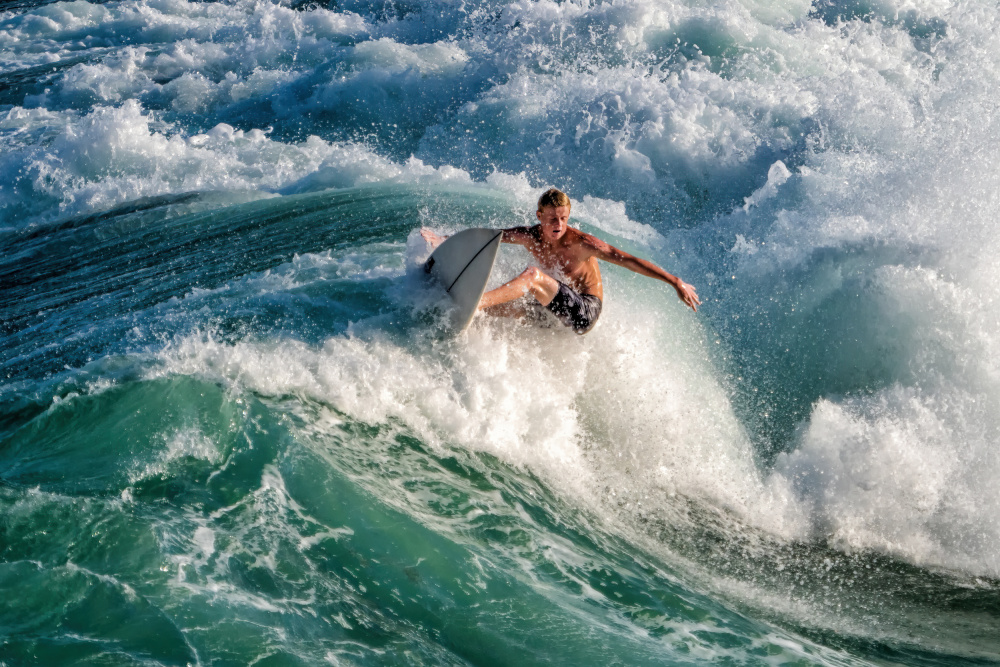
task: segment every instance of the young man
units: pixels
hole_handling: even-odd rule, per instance
[[[491,315],[524,316],[528,310],[520,299],[530,294],[537,303],[550,311],[561,321],[579,334],[587,333],[596,323],[602,309],[603,287],[597,260],[608,261],[645,276],[662,280],[673,287],[682,301],[694,310],[701,303],[693,287],[648,261],[632,256],[589,234],[568,226],[571,202],[565,193],[553,188],[543,193],[538,202],[536,214],[539,224],[531,227],[515,227],[503,231],[502,242],[522,245],[534,256],[540,267],[529,267],[513,280],[484,294],[478,308]],[[423,237],[435,246],[445,239],[428,230],[422,230]]]

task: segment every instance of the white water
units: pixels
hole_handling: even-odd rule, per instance
[[[425,351],[401,347],[375,333],[331,338],[321,347],[291,342],[221,344],[197,333],[162,352],[170,370],[214,374],[265,393],[302,392],[363,420],[399,419],[431,442],[484,449],[589,499],[623,487],[652,513],[672,494],[695,495],[779,536],[827,540],[841,550],[872,549],[922,564],[1000,577],[1000,515],[993,489],[1000,480],[997,353],[1000,294],[996,286],[998,161],[995,83],[1000,67],[997,8],[979,2],[870,2],[866,12],[811,10],[809,2],[685,2],[420,4],[388,14],[362,3],[300,11],[266,2],[192,3],[175,1],[124,3],[57,3],[0,19],[3,70],[36,67],[35,86],[0,109],[0,223],[5,229],[95,211],[150,195],[217,189],[237,200],[377,182],[460,182],[507,195],[527,210],[541,186],[560,185],[575,199],[574,217],[696,283],[706,303],[699,317],[685,312],[660,287],[610,271],[608,307],[594,334],[548,346],[554,334],[479,327],[455,347]],[[808,405],[777,445],[786,451],[761,469],[753,448],[755,426],[740,409],[746,395],[785,386]],[[748,389],[733,378],[748,370],[762,383]],[[40,67],[78,56],[84,60],[50,72]]]

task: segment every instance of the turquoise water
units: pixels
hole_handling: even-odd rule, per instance
[[[299,3],[146,1],[8,4],[0,23],[0,665],[403,665],[990,664],[1000,661],[1000,505],[998,333],[996,111],[991,90],[1000,66],[996,8],[982,3],[906,0],[878,2],[529,2]],[[574,223],[695,283],[705,304],[695,315],[665,286],[608,265],[602,322],[588,335],[481,318],[461,337],[447,337],[420,266],[428,251],[416,230],[511,226],[529,221],[538,192],[553,184],[570,192]],[[527,256],[505,246],[493,282],[519,273]]]

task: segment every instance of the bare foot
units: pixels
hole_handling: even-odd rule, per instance
[[[433,249],[440,245],[447,237],[441,235],[428,228],[421,228],[420,233],[424,239],[431,247]]]

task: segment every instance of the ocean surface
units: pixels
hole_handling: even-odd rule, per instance
[[[314,2],[145,0],[52,2],[21,0],[0,6],[0,665],[977,665],[1000,663],[1000,5],[993,0],[330,0]],[[457,338],[444,331],[440,295],[419,270],[429,251],[417,231],[530,224],[538,194],[554,185],[573,197],[572,223],[695,284],[704,305],[694,314],[667,285],[605,265],[605,311],[592,334],[482,317]],[[492,284],[517,275],[529,259],[520,247],[503,247]]]

